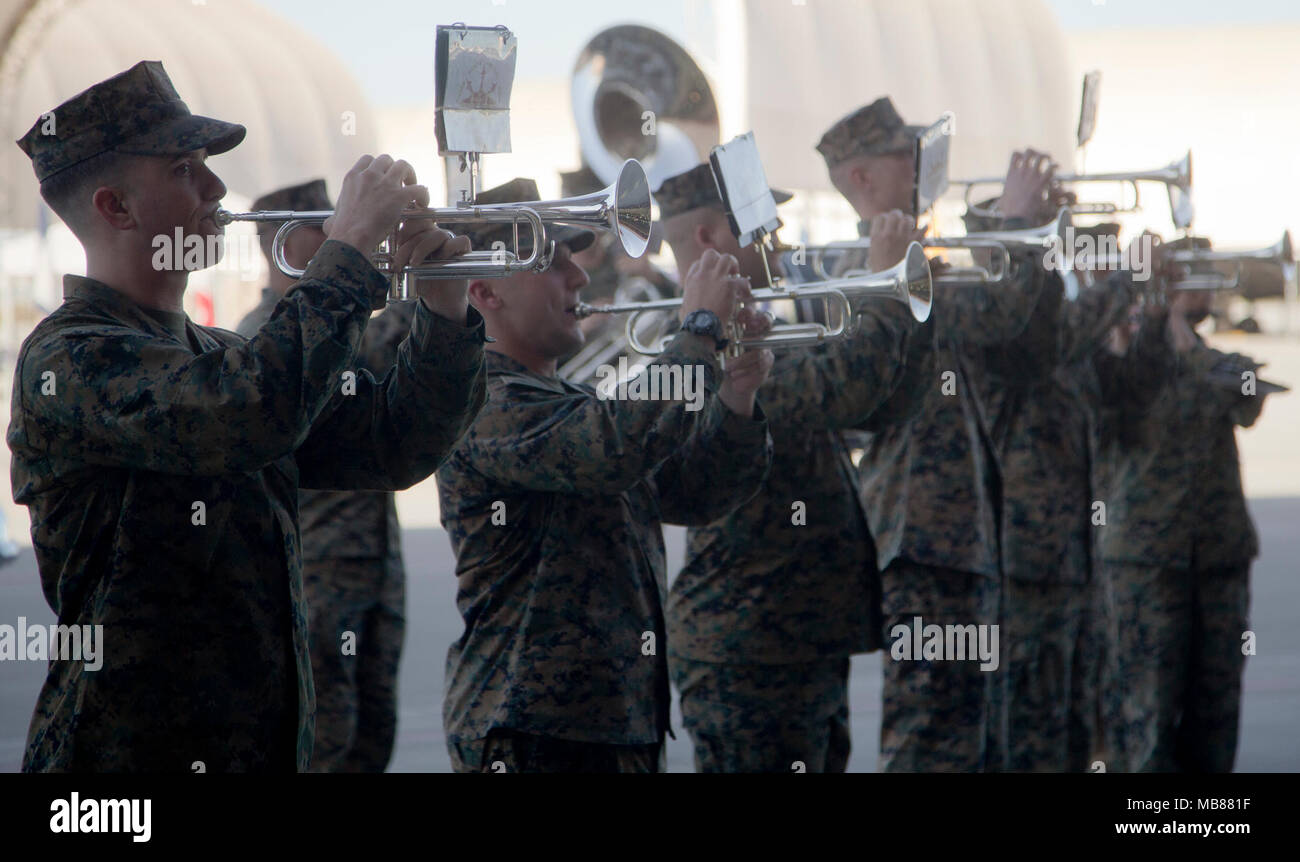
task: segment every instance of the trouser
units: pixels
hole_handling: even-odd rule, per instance
[[[1085,584],[1044,583],[1007,580],[1001,636],[1006,664],[1005,696],[1007,717],[1007,770],[1019,772],[1083,772],[1091,769],[1093,753],[1102,749],[1101,688],[1107,652],[1104,580],[1100,576]]]
[[[995,685],[1002,669],[984,671],[978,658],[939,660],[902,652],[894,628],[901,625],[911,630],[917,616],[924,626],[990,626],[997,623],[999,580],[987,576],[895,560],[882,574],[885,650],[882,654],[883,688],[879,772],[975,772],[999,769],[1004,729],[996,706]]]
[[[569,741],[507,729],[494,729],[486,738],[466,741],[448,740],[448,748],[454,772],[463,773],[652,773],[665,771],[663,743],[632,745],[604,744]]]
[[[1245,662],[1243,634],[1248,628],[1250,562],[1197,571],[1140,564],[1108,562],[1115,585],[1119,636],[1117,699],[1125,770],[1141,772],[1231,772],[1237,747],[1242,676]]]
[[[761,772],[845,772],[851,748],[848,715],[848,656],[796,664],[730,664],[685,659],[669,654],[669,670],[680,692],[683,723],[693,742],[696,772],[756,773]]]
[[[314,749],[309,772],[384,772],[391,756],[397,727],[397,679],[404,632],[404,570],[400,556],[383,559],[328,559],[304,561],[304,592],[308,611],[310,649],[317,708]]]

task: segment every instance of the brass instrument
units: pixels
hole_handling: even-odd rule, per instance
[[[854,323],[852,300],[875,297],[887,298],[906,304],[916,320],[925,321],[931,312],[932,286],[929,264],[919,243],[912,242],[902,262],[890,269],[876,273],[856,272],[841,278],[793,286],[785,289],[763,288],[752,291],[752,302],[783,300],[817,299],[838,310],[836,326],[813,322],[778,325],[760,338],[733,337],[728,349],[734,354],[747,347],[787,348],[814,345],[851,333]],[[638,318],[644,313],[681,308],[683,299],[678,297],[655,301],[598,306],[579,303],[575,313],[581,318],[596,314],[630,314],[626,327],[628,343],[634,350],[645,355],[661,353],[668,339],[662,339],[655,345],[644,344],[638,336]],[[733,322],[731,334],[738,336]]]
[[[1011,271],[1011,253],[1026,253],[1045,254],[1054,247],[1064,248],[1068,240],[1068,231],[1072,223],[1069,209],[1061,208],[1053,220],[1037,227],[1018,230],[977,232],[950,238],[924,238],[919,242],[924,248],[979,249],[992,253],[990,265],[959,269],[951,269],[933,280],[934,286],[957,286],[998,283],[1006,279]],[[828,277],[825,265],[825,253],[841,250],[849,251],[870,249],[870,237],[864,237],[857,240],[835,242],[806,249],[813,269],[822,278]],[[787,246],[782,250],[795,248]]]
[[[720,128],[717,104],[706,76],[687,51],[668,36],[652,28],[636,25],[620,25],[603,30],[590,40],[579,55],[572,74],[571,96],[583,160],[602,181],[610,182],[623,160],[636,159],[644,165],[653,190],[666,178],[690,169],[708,157],[709,149],[720,142]],[[647,122],[654,124],[647,134]]]
[[[1183,249],[1170,252],[1169,259],[1174,262],[1187,264],[1208,263],[1226,263],[1234,265],[1234,272],[1230,279],[1221,273],[1194,273],[1171,284],[1171,289],[1184,290],[1234,290],[1240,283],[1244,262],[1253,260],[1287,266],[1295,263],[1292,242],[1289,231],[1285,231],[1277,243],[1265,248],[1244,251],[1201,249]]]
[[[635,159],[645,167],[650,189],[656,189],[664,179],[685,171],[707,159],[710,149],[721,140],[718,107],[706,75],[685,49],[668,36],[649,27],[622,24],[603,30],[591,38],[576,59],[571,80],[572,107],[583,164],[605,182],[625,159]],[[561,377],[581,382],[590,380],[600,366],[610,363],[630,350],[624,327],[611,327],[595,337],[557,370]],[[663,299],[658,287],[642,277],[622,278],[613,295],[615,305]],[[639,340],[659,337],[661,321],[646,317],[629,325],[637,331]],[[653,134],[646,134],[647,111],[653,118]]]
[[[1137,211],[1140,206],[1139,182],[1156,182],[1165,184],[1168,188],[1175,224],[1180,227],[1188,227],[1191,221],[1190,202],[1192,183],[1192,163],[1190,149],[1183,157],[1162,168],[1146,171],[1100,173],[1090,174],[1055,174],[1055,180],[1062,183],[1080,183],[1103,182],[1126,183],[1133,187],[1133,203],[1126,207],[1106,202],[1078,203],[1071,206],[1071,211],[1078,214],[1111,214]],[[971,214],[982,216],[994,216],[998,213],[972,203],[973,189],[980,185],[1004,183],[1005,176],[957,180],[951,182],[966,186],[965,201]]]
[[[600,366],[610,364],[626,352],[628,345],[624,329],[610,327],[584,343],[582,348],[557,369],[557,375],[563,379],[587,383],[595,377]],[[663,298],[661,291],[654,283],[643,277],[637,276],[622,280],[614,291],[614,305],[658,300]],[[638,328],[638,337],[642,339],[656,328],[654,320],[647,320],[645,324]]]
[[[401,220],[429,219],[441,224],[514,224],[514,249],[475,250],[459,258],[407,266],[396,272],[394,268],[399,222],[371,258],[373,266],[390,277],[389,301],[409,301],[412,297],[407,278],[452,279],[498,278],[522,271],[543,271],[550,266],[554,246],[547,238],[546,225],[570,225],[615,232],[630,257],[640,257],[647,249],[652,221],[652,199],[646,174],[636,160],[625,161],[616,180],[603,190],[586,195],[557,200],[485,205],[463,204],[442,208],[410,207],[402,212]],[[302,226],[322,224],[335,211],[264,211],[240,213],[218,210],[213,219],[222,227],[236,221],[263,222],[284,222],[274,237],[272,254],[278,270],[292,277],[301,277],[305,270],[291,266],[284,256],[284,243],[290,233]],[[519,224],[526,225],[532,236],[531,253],[522,256],[519,234]]]

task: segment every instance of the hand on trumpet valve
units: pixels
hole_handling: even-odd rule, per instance
[[[322,226],[328,238],[347,243],[368,256],[382,242],[388,237],[406,206],[428,206],[429,193],[426,187],[418,184],[413,167],[403,160],[395,160],[386,153],[376,157],[362,156],[345,176],[334,213]]]
[[[472,250],[469,238],[438,227],[429,219],[405,221],[398,232],[398,245],[394,265],[399,268],[431,261],[442,261],[465,255]],[[430,310],[462,325],[467,318],[469,280],[462,280],[416,278],[415,292]]]
[[[1160,288],[1173,286],[1176,282],[1187,277],[1189,270],[1187,266],[1173,261],[1170,257],[1172,250],[1166,248],[1160,236],[1150,231],[1144,231],[1130,242],[1125,253],[1125,265],[1132,271],[1137,272],[1142,270],[1144,264],[1149,264],[1152,283]]]
[[[1063,207],[1072,207],[1078,203],[1077,195],[1073,192],[1068,190],[1058,181],[1054,179],[1048,189],[1046,204],[1039,218],[1034,219],[1035,224],[1046,221],[1051,218]]]
[[[719,391],[719,397],[728,408],[739,415],[749,417],[753,415],[756,392],[767,379],[774,362],[774,352],[765,348],[747,350],[738,356],[727,356],[724,361],[724,379]],[[768,319],[762,331],[766,331],[771,325]],[[746,328],[746,334],[760,334]],[[764,317],[760,312],[757,317]]]
[[[701,257],[691,265],[683,282],[683,296],[679,311],[682,321],[696,309],[705,309],[713,312],[724,324],[733,318],[738,303],[746,301],[752,295],[749,280],[740,274],[739,264],[736,258],[729,254],[721,254],[713,249],[707,249]]]
[[[924,237],[925,229],[916,227],[914,217],[896,209],[874,216],[871,221],[870,232],[871,242],[868,253],[867,267],[872,272],[879,272],[888,269],[901,261],[912,241],[919,241]]]
[[[953,268],[945,258],[928,258],[929,267],[932,280],[939,278]]]
[[[1012,154],[998,208],[1004,219],[1020,218],[1034,224],[1045,207],[1057,167],[1048,155],[1031,149],[1027,149]]]
[[[741,337],[746,339],[755,338],[760,338],[768,333],[772,329],[774,322],[773,316],[768,312],[748,306],[737,309],[734,321]]]

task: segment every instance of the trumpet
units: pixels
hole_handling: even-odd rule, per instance
[[[810,299],[822,301],[827,307],[826,321],[832,320],[831,307],[836,311],[834,326],[816,322],[777,325],[759,338],[742,338],[734,321],[730,323],[728,355],[736,355],[745,348],[789,348],[815,345],[849,334],[855,323],[853,299],[886,298],[906,304],[915,320],[922,322],[928,319],[932,304],[932,283],[929,264],[919,243],[912,241],[903,260],[894,267],[877,273],[855,272],[841,278],[792,286],[786,289],[764,288],[752,291],[752,302]],[[668,337],[648,345],[641,341],[638,320],[641,315],[655,311],[679,309],[683,301],[681,297],[668,299],[598,306],[579,303],[574,313],[581,319],[594,314],[630,314],[626,327],[627,342],[632,348],[643,355],[656,355],[664,350]]]
[[[547,225],[567,225],[615,232],[628,255],[637,259],[647,250],[652,222],[652,200],[646,175],[638,161],[626,160],[615,182],[598,192],[559,200],[483,205],[465,203],[443,208],[409,207],[402,212],[401,221],[427,219],[443,224],[513,224],[513,249],[472,251],[456,259],[395,267],[399,222],[371,258],[372,264],[390,279],[389,301],[408,301],[412,298],[408,278],[449,279],[502,278],[517,272],[546,270],[551,264],[555,244],[547,239]],[[301,277],[306,270],[292,266],[285,257],[284,245],[287,237],[302,226],[322,224],[335,211],[263,211],[236,213],[221,209],[213,217],[221,227],[234,222],[283,222],[272,242],[272,256],[278,269],[290,277]],[[523,256],[520,235],[521,224],[532,233],[531,253]]]
[[[1260,249],[1243,251],[1200,249],[1187,249],[1170,252],[1169,259],[1178,263],[1194,264],[1201,263],[1226,263],[1234,265],[1234,273],[1230,278],[1220,273],[1195,273],[1173,283],[1170,287],[1180,290],[1230,290],[1239,286],[1244,264],[1248,261],[1257,261],[1287,266],[1295,263],[1291,237],[1289,231],[1285,231],[1276,244]]]
[[[559,377],[576,382],[588,382],[596,376],[599,367],[615,360],[627,350],[626,338],[622,330],[610,330],[598,334],[586,342],[581,349],[561,365],[557,371]],[[636,301],[650,301],[662,299],[663,295],[657,286],[646,278],[636,276],[621,281],[614,292],[613,303],[620,304]],[[654,329],[654,321],[648,321],[645,331]]]
[[[952,269],[933,279],[935,286],[959,286],[997,283],[1005,280],[1011,269],[1011,253],[1044,254],[1059,243],[1060,248],[1065,247],[1072,222],[1069,209],[1061,208],[1053,220],[1037,227],[1018,230],[978,232],[951,238],[924,238],[919,242],[923,247],[973,250],[977,249],[986,250],[992,254],[990,265]],[[822,278],[829,277],[825,268],[826,253],[842,250],[846,251],[870,249],[870,237],[865,237],[857,240],[836,242],[807,249],[814,271]]]
[[[1072,205],[1071,212],[1083,214],[1108,214],[1134,212],[1140,208],[1139,182],[1156,182],[1165,184],[1170,190],[1171,198],[1175,189],[1190,200],[1192,181],[1192,162],[1190,149],[1183,157],[1162,168],[1146,171],[1081,174],[1068,173],[1055,175],[1055,180],[1065,183],[1109,182],[1130,184],[1133,189],[1133,203],[1127,207],[1105,202],[1080,203]],[[1006,177],[982,177],[973,179],[952,180],[952,183],[966,186],[964,199],[969,211],[974,215],[989,216],[997,213],[972,203],[973,190],[976,186],[1002,183]]]

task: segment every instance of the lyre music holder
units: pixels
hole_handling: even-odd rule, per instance
[[[710,162],[721,199],[733,233],[741,247],[757,245],[768,281],[768,286],[777,287],[768,267],[766,251],[775,233],[783,225],[776,211],[776,203],[766,178],[753,133],[748,132],[712,149],[710,153]]]
[[[440,155],[444,157],[447,170],[449,204],[473,202],[479,193],[479,155],[486,153],[511,153],[509,106],[516,64],[517,39],[506,26],[480,27],[458,24],[437,26],[435,57],[435,131]],[[452,162],[458,161],[459,177],[453,175]],[[457,186],[460,192],[457,200],[452,187]]]
[[[949,173],[948,169],[951,138],[955,124],[953,116],[949,111],[916,137],[914,154],[913,213],[918,217],[930,209],[949,187]]]

